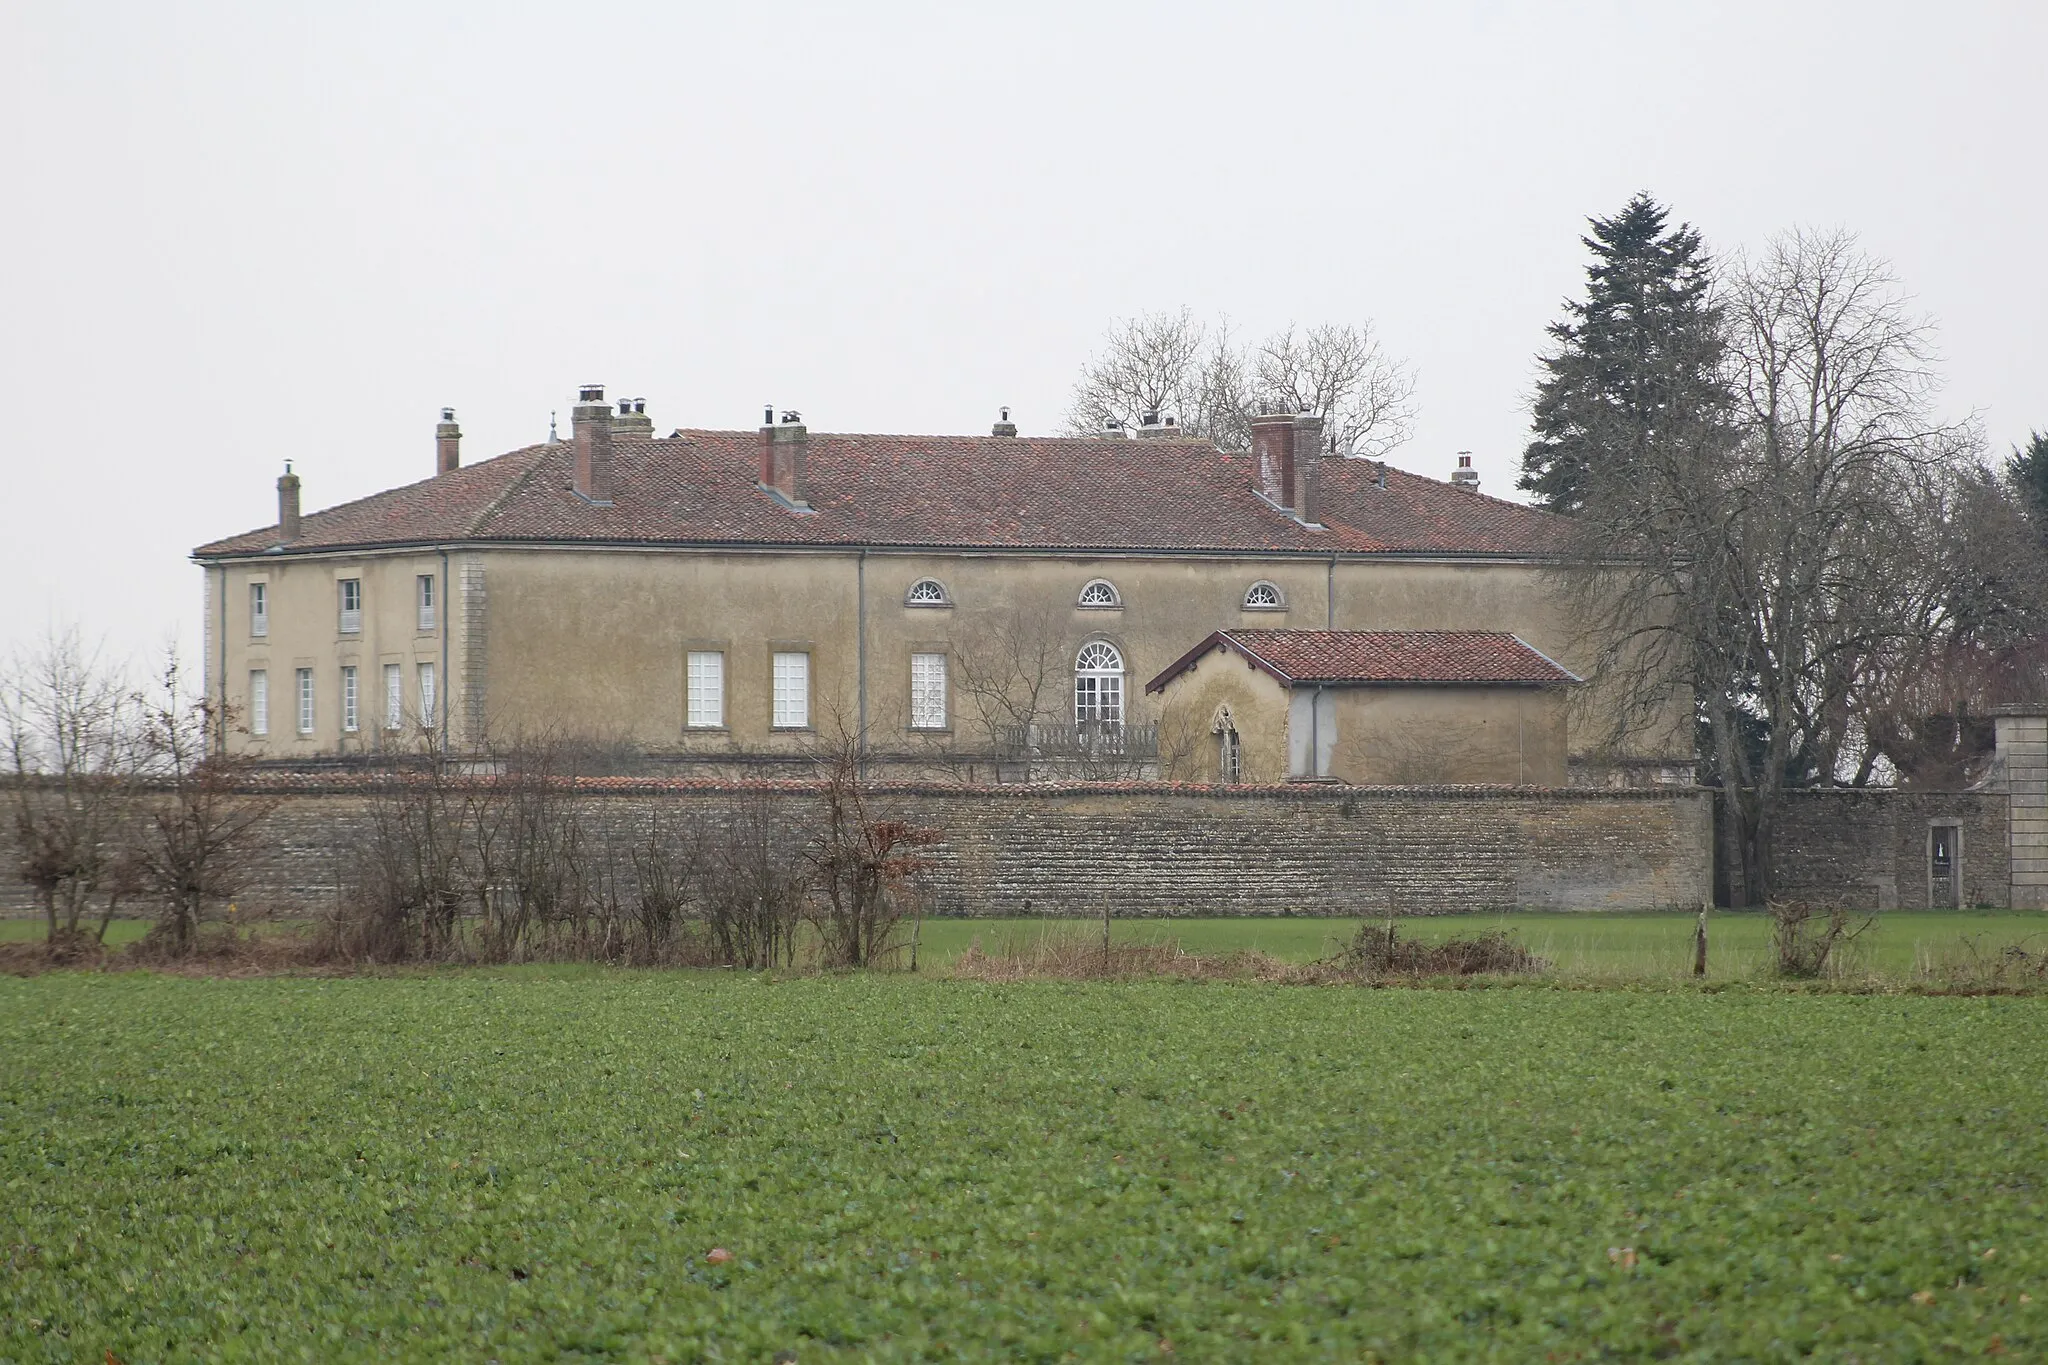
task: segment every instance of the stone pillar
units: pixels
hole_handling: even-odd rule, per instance
[[[2048,702],[1994,707],[1995,759],[1991,786],[2008,794],[2008,854],[2012,908],[2048,908]]]

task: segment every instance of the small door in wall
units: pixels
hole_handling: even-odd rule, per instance
[[[1935,909],[1955,909],[1960,907],[1961,863],[1961,827],[1953,824],[1933,824],[1929,826],[1928,846],[1928,867],[1929,907]]]

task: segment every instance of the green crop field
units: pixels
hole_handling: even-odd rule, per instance
[[[532,968],[349,978],[180,979],[129,973],[0,978],[0,1360],[717,1359],[1157,1358],[1616,1359],[1904,1359],[2047,1352],[2048,1000],[1719,990],[1387,990],[1167,983],[994,986],[900,975],[804,978]]]

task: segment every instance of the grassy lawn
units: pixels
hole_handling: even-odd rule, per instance
[[[1695,917],[1683,914],[1519,913],[1400,919],[1397,933],[1423,939],[1472,934],[1494,928],[1511,929],[1534,951],[1551,960],[1561,975],[1576,978],[1674,978],[1690,974]],[[1988,951],[2016,941],[2036,950],[2048,948],[2048,912],[1887,912],[1855,943],[1847,959],[1852,969],[1894,976],[1909,976],[1922,961],[1957,951],[1966,937]],[[1358,931],[1358,919],[1233,918],[1111,921],[1113,939],[1177,939],[1187,951],[1209,953],[1253,948],[1290,962],[1328,956]],[[988,952],[1044,934],[1100,935],[1099,920],[926,920],[921,933],[920,960],[941,968],[977,939]],[[1770,921],[1764,913],[1714,914],[1710,919],[1710,979],[1725,981],[1763,977],[1769,969]]]
[[[47,923],[39,918],[0,918],[0,942],[19,941],[40,941],[47,937]],[[148,932],[149,922],[133,919],[116,919],[110,923],[106,939],[109,946],[120,946],[140,939]],[[95,918],[84,926],[89,931],[98,928]]]
[[[1606,982],[1689,978],[1694,918],[1685,914],[1626,914],[1589,912],[1445,916],[1401,919],[1396,931],[1406,937],[1430,939],[1500,928],[1513,931],[1564,979]],[[1855,943],[1844,960],[1851,971],[1908,979],[1924,965],[1961,952],[1966,941],[1987,954],[2013,942],[2038,952],[2048,950],[2048,912],[1887,912]],[[1112,936],[1119,941],[1176,940],[1190,952],[1215,953],[1251,948],[1287,961],[1304,962],[1329,956],[1358,931],[1358,918],[1236,918],[1112,920]],[[987,952],[1020,945],[1045,934],[1099,936],[1099,921],[1031,919],[932,919],[921,926],[920,968],[940,972],[977,940]],[[1771,969],[1769,918],[1760,913],[1715,913],[1710,922],[1710,979],[1722,982],[1765,978]],[[0,919],[0,941],[42,939],[45,931],[41,919]],[[115,920],[107,937],[111,947],[134,942],[148,930],[143,920]],[[260,932],[292,932],[300,925],[268,921],[252,926]]]
[[[1776,991],[1369,990],[1173,984],[991,986],[897,975],[779,980],[715,974],[529,969],[330,979],[187,980],[131,973],[0,980],[0,1359],[764,1359],[1153,1358],[1168,1343],[1180,1358],[1777,1359],[2048,1353],[2048,1072],[2040,1064],[2048,999],[1800,995]]]

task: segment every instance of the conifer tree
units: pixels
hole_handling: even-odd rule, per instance
[[[2048,432],[2031,432],[2029,441],[2024,447],[2016,446],[2004,466],[2009,483],[2025,497],[2028,507],[2038,515],[2048,516]]]
[[[1592,235],[1582,239],[1592,255],[1584,301],[1565,303],[1566,317],[1548,327],[1556,349],[1546,356],[1532,414],[1535,438],[1525,450],[1519,486],[1552,511],[1581,511],[1597,485],[1611,479],[1619,489],[1643,452],[1676,422],[1695,423],[1725,408],[1728,396],[1718,376],[1722,346],[1719,315],[1712,298],[1712,265],[1697,230],[1687,225],[1666,229],[1668,211],[1646,193],[1637,193],[1614,217],[1589,219]]]

